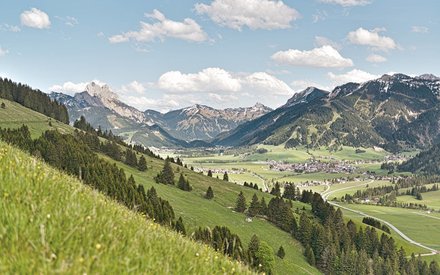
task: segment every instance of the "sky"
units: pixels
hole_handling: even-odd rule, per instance
[[[258,102],[274,108],[284,104],[293,94],[311,86],[329,90],[346,82],[362,82],[396,72],[412,75],[428,73],[440,75],[440,15],[440,1],[436,0],[241,0],[161,0],[132,0],[128,1],[104,0],[19,0],[0,2],[0,77],[7,77],[48,93],[53,91],[71,94],[83,91],[88,82],[107,83],[122,101],[141,110],[150,109],[165,111],[202,103],[217,108],[252,106]]]

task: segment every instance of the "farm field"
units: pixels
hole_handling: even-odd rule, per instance
[[[333,184],[329,186],[329,190],[331,193],[328,197],[329,200],[335,198],[339,199],[346,194],[348,194],[352,195],[358,191],[358,190],[362,191],[368,188],[372,188],[382,186],[387,186],[392,184],[391,182],[387,181],[374,180],[374,181],[367,179],[360,181],[354,181],[350,182]]]
[[[206,173],[208,169],[217,170],[236,171],[232,173],[228,173],[230,181],[242,184],[246,181],[256,183],[260,186],[266,186],[270,189],[277,181],[282,182],[303,183],[316,181],[320,182],[343,177],[357,177],[368,171],[376,173],[378,175],[386,175],[387,171],[380,169],[381,162],[388,153],[384,151],[369,149],[363,149],[365,153],[356,153],[356,148],[350,147],[345,147],[340,151],[334,152],[330,152],[324,148],[309,150],[303,146],[296,149],[285,149],[283,146],[257,145],[242,151],[237,150],[225,151],[224,153],[204,152],[203,154],[195,152],[181,152],[172,154],[168,151],[161,154],[164,155],[171,155],[175,157],[180,156],[185,163],[196,168],[202,169]],[[353,163],[353,166],[357,167],[357,171],[352,174],[320,172],[308,173],[297,173],[293,171],[285,171],[271,170],[267,161],[276,161],[288,163],[304,163],[313,158],[323,162],[348,161]],[[213,176],[223,177],[223,172],[219,172]],[[199,156],[194,157],[194,155],[203,155]]]
[[[416,241],[440,251],[440,218],[422,211],[410,209],[369,205],[351,204],[345,204],[341,203],[342,206],[345,206],[355,210],[361,211],[366,214],[388,221],[395,226],[405,234]],[[354,215],[346,212],[348,211],[343,212],[348,216]]]
[[[397,199],[398,202],[411,203],[419,204],[423,204],[427,205],[428,208],[432,208],[436,210],[440,210],[440,190],[438,191],[437,191],[422,193],[422,200],[418,200],[413,196],[398,196]]]

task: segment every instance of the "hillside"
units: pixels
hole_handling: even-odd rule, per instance
[[[413,158],[405,162],[398,166],[399,171],[408,171],[414,173],[419,173],[431,175],[436,175],[440,174],[440,143],[437,143],[427,150],[422,152],[418,154]]]
[[[143,273],[166,274],[171,272],[178,274],[199,274],[250,273],[247,268],[215,252],[206,246],[191,241],[177,234],[148,221],[142,216],[134,213],[85,186],[79,181],[53,169],[17,149],[0,142],[0,235],[0,273],[36,273]]]
[[[146,190],[154,186],[159,196],[169,201],[173,208],[177,217],[182,216],[188,232],[192,232],[200,226],[212,228],[217,225],[225,226],[238,235],[246,247],[254,233],[262,240],[268,243],[275,253],[282,244],[287,254],[283,261],[276,256],[275,268],[276,274],[284,274],[288,273],[303,274],[317,273],[316,269],[310,266],[302,254],[302,247],[290,234],[279,229],[264,219],[255,218],[252,222],[247,222],[244,214],[237,213],[232,210],[238,194],[242,191],[249,202],[255,192],[260,198],[264,196],[267,202],[274,196],[231,183],[204,176],[173,164],[176,182],[181,170],[193,188],[193,192],[185,192],[174,186],[170,186],[154,183],[154,178],[163,166],[163,161],[146,155],[148,170],[144,172],[120,162],[112,160],[107,156],[100,154],[101,158],[114,163],[119,167],[124,169],[127,175],[132,174],[137,183],[145,186]],[[12,117],[16,111],[22,117],[13,123],[3,124],[3,116],[0,116],[0,127],[6,127],[18,128],[26,121],[33,121],[29,127],[34,127],[33,135],[38,136],[45,130],[52,129],[49,125],[48,118],[22,106],[7,103],[6,109]],[[209,185],[213,187],[215,196],[213,200],[207,200],[203,197]],[[74,129],[67,125],[61,125],[60,130],[73,133]],[[308,205],[298,202],[294,202],[294,208],[311,208]]]
[[[439,108],[440,82],[437,78],[428,78],[423,76],[411,77],[401,74],[396,74],[392,76],[385,75],[378,79],[359,84],[355,83],[350,83],[337,87],[331,93],[314,88],[309,88],[302,92],[294,95],[285,105],[259,118],[239,126],[230,132],[222,134],[214,140],[214,144],[230,146],[247,145],[261,143],[273,145],[285,144],[286,148],[306,145],[314,147],[340,145],[369,147],[376,146],[384,147],[394,151],[409,147],[426,148],[439,138],[438,124],[435,123]]]
[[[33,138],[40,136],[43,132],[47,130],[56,129],[62,133],[69,133],[73,132],[73,128],[70,126],[56,120],[50,118],[42,114],[27,108],[23,106],[18,103],[14,102],[8,100],[0,99],[0,102],[4,102],[5,106],[4,108],[0,108],[0,127],[5,128],[17,128],[24,124],[27,125],[30,131]]]

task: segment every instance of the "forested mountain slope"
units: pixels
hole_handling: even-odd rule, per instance
[[[438,78],[422,76],[416,77],[411,77],[401,74],[385,75],[378,79],[359,84],[355,83],[349,83],[335,88],[331,93],[314,88],[309,88],[302,92],[294,95],[285,105],[259,118],[239,126],[230,132],[222,134],[214,140],[213,144],[233,146],[261,143],[278,145],[283,143],[287,147],[306,145],[314,147],[347,145],[352,146],[380,146],[392,150],[398,150],[408,147],[426,148],[439,139],[440,132],[438,123],[439,111],[440,82]]]

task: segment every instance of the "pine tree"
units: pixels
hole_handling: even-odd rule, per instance
[[[244,196],[243,192],[240,192],[237,199],[236,204],[235,210],[238,212],[243,213],[246,209],[247,205],[246,204],[246,200]]]
[[[206,193],[205,198],[211,200],[209,199],[213,199],[214,198],[214,194],[212,189],[211,186],[209,186]]]
[[[142,154],[141,156],[138,163],[138,170],[141,171],[146,171],[147,169],[147,163],[145,158]]]
[[[127,182],[129,185],[133,185],[134,186],[136,184],[134,179],[133,175],[130,175],[130,176]]]
[[[262,215],[267,215],[267,205],[265,201],[265,199],[263,196],[260,203],[260,207],[259,211],[260,210],[259,214]]]
[[[178,188],[185,191],[191,191],[192,189],[192,188],[189,183],[187,179],[186,181],[183,175],[184,174],[180,174],[179,180],[178,183]]]
[[[286,184],[284,187],[284,189],[283,198],[291,200],[295,200],[295,186],[292,184]]]
[[[229,177],[227,172],[225,172],[223,176],[223,181],[229,181]]]
[[[253,217],[259,214],[260,213],[260,209],[261,205],[256,194],[254,194],[248,210],[248,215],[252,217]]]
[[[277,182],[276,182],[274,187],[272,189],[270,193],[271,194],[275,196],[280,197],[281,195],[280,184]]]
[[[284,246],[280,246],[278,252],[277,251],[277,256],[282,259],[285,257],[285,251],[283,247]]]
[[[125,153],[125,163],[130,166],[135,167],[139,166],[138,165],[136,154],[130,149],[127,149]]]
[[[164,166],[162,170],[155,178],[156,182],[158,183],[169,184],[174,185],[174,173],[171,166],[170,162],[171,161],[167,158],[164,163]]]
[[[248,246],[248,261],[251,267],[256,268],[254,267],[258,267],[259,263],[257,256],[257,253],[259,249],[260,242],[258,237],[254,234],[252,237]]]
[[[208,170],[207,175],[207,176],[212,177],[213,175],[211,170]]]
[[[178,182],[178,188],[182,190],[186,190],[186,181],[183,175],[184,174],[180,174],[180,176]]]
[[[186,235],[186,230],[181,217],[179,217],[179,218],[176,222],[175,227],[175,231],[176,231],[182,234],[182,235]]]

